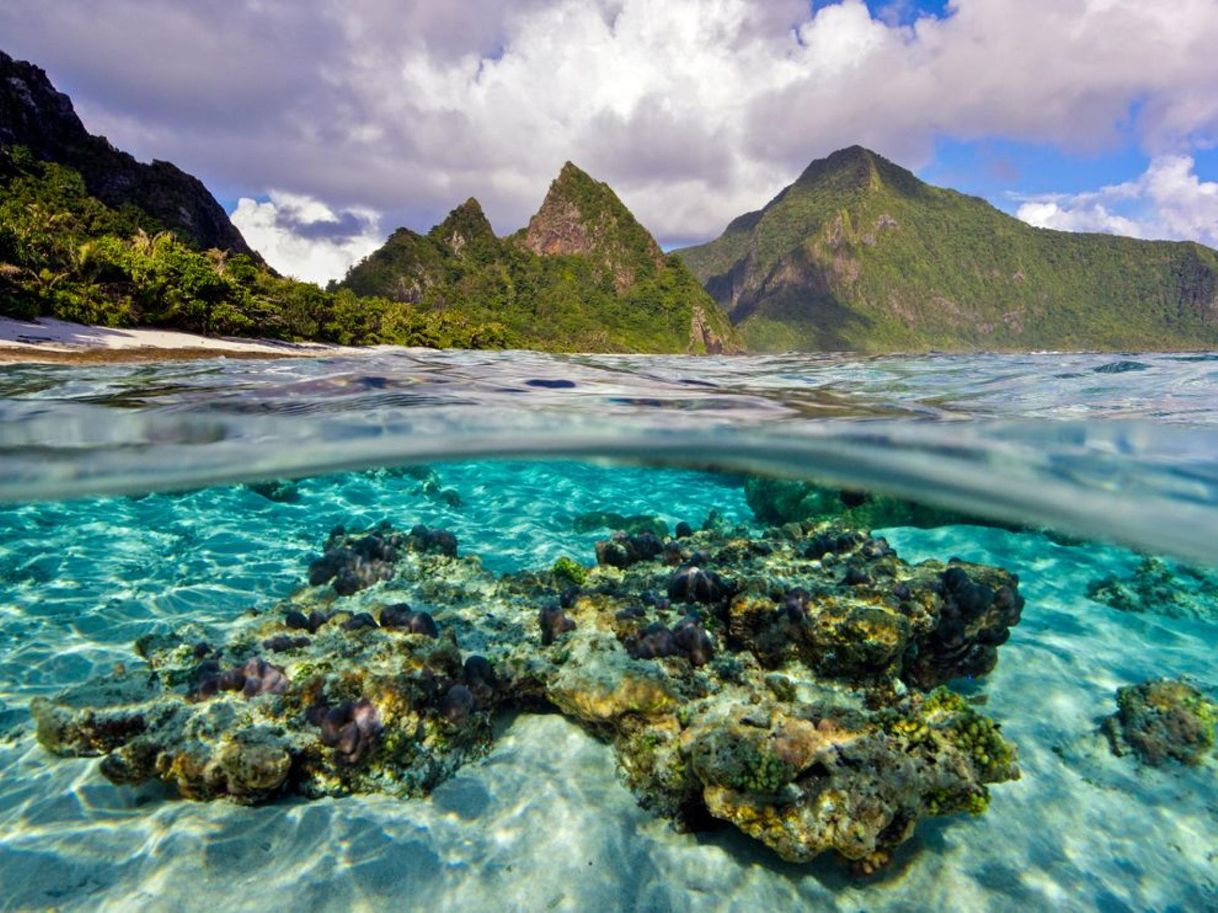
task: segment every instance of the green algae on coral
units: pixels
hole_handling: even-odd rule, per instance
[[[551,573],[560,585],[573,586],[581,586],[587,579],[588,569],[573,559],[565,555],[558,557],[551,568]]]
[[[1126,577],[1109,576],[1094,580],[1087,587],[1087,597],[1119,611],[1138,613],[1152,613],[1174,618],[1218,618],[1218,581],[1210,571],[1153,557],[1145,557],[1132,572]]]
[[[406,534],[384,523],[366,532],[335,531],[310,569],[310,584],[277,606],[247,614],[221,638],[193,628],[142,638],[137,649],[147,664],[33,704],[40,742],[56,754],[102,755],[101,773],[118,783],[163,780],[188,798],[260,802],[293,792],[310,797],[379,792],[404,797],[422,795],[491,747],[493,714],[502,709],[554,707],[614,748],[626,784],[644,806],[685,828],[713,817],[732,823],[790,861],[806,861],[830,849],[871,872],[930,815],[982,812],[989,803],[988,785],[1018,777],[1015,752],[994,723],[942,684],[955,677],[987,673],[1022,606],[1017,579],[1000,569],[955,562],[908,565],[883,541],[843,527],[810,524],[759,535],[717,524],[662,540],[649,529],[599,542],[595,568],[562,558],[550,569],[495,576],[445,532],[416,527]]]
[[[1118,689],[1116,696],[1118,711],[1104,720],[1102,730],[1108,738],[1113,751],[1118,757],[1131,750],[1143,764],[1158,766],[1172,760],[1191,766],[1198,765],[1215,744],[1215,731],[1218,724],[1218,704],[1207,698],[1195,687],[1183,681],[1168,679],[1158,679]]]

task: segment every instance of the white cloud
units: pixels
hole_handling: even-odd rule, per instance
[[[1036,226],[1072,231],[1095,231],[1166,240],[1194,240],[1218,248],[1218,182],[1202,182],[1195,172],[1195,159],[1186,155],[1163,155],[1153,159],[1146,172],[1135,180],[1085,193],[1044,195],[1024,199],[1017,212],[1018,217]]]
[[[34,58],[78,96],[87,125],[143,156],[169,159],[237,197],[276,187],[324,201],[335,209],[362,208],[388,214],[385,221],[424,229],[472,193],[504,233],[524,224],[564,160],[572,159],[615,187],[644,223],[666,241],[713,236],[734,216],[759,206],[814,158],[860,142],[915,168],[929,160],[936,139],[998,137],[1089,152],[1132,141],[1153,155],[1180,153],[1218,138],[1218,4],[1212,0],[953,0],[947,17],[920,16],[898,0],[873,17],[862,0],[839,0],[812,13],[806,0],[473,0],[458,4],[415,0],[216,0],[204,13],[192,0],[8,0],[0,5],[0,30],[13,53]]]
[[[296,278],[321,284],[344,275],[350,266],[377,248],[383,240],[376,214],[365,211],[348,211],[339,215],[319,201],[303,196],[272,191],[267,203],[248,198],[240,199],[231,219],[252,247],[261,253],[269,264],[279,272]]]

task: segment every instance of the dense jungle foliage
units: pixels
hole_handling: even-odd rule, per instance
[[[359,345],[378,343],[438,347],[502,348],[525,343],[495,319],[475,319],[456,311],[426,310],[383,297],[361,297],[346,289],[330,291],[281,276],[247,255],[192,248],[136,207],[111,208],[89,195],[79,173],[65,166],[38,160],[22,147],[0,150],[0,314],[25,319],[46,316],[109,327],[153,326],[211,335],[253,336]]]
[[[678,253],[728,312],[752,350],[852,350],[869,352],[1063,349],[1140,350],[1183,349],[1218,346],[1218,252],[1194,243],[1151,241],[1035,228],[996,209],[983,200],[925,184],[906,170],[859,146],[817,161],[763,209],[737,218],[716,241]]]

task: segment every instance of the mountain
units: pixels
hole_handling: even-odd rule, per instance
[[[855,146],[815,162],[762,209],[736,218],[716,241],[676,252],[727,312],[751,349],[894,351],[1004,349],[1183,349],[1218,346],[1218,252],[1194,243],[1144,241],[1108,235],[1070,233],[1034,228],[973,197],[932,186],[871,151]]]
[[[735,334],[725,316],[678,257],[665,255],[607,184],[596,181],[569,162],[551,185],[542,206],[525,228],[506,238],[497,238],[477,201],[471,198],[425,235],[401,227],[383,246],[353,267],[339,286],[362,296],[381,296],[431,312],[455,312],[475,321],[494,321],[505,326],[516,345],[557,351],[712,352],[739,350]]]
[[[251,250],[201,183],[168,163],[141,164],[85,130],[66,95],[56,91],[42,70],[0,53],[0,315],[24,319],[50,316],[80,323],[114,327],[155,326],[211,335],[233,335],[330,342],[346,345],[386,344],[443,348],[505,348],[513,343],[504,325],[492,319],[480,321],[455,312],[429,311],[382,297],[360,298],[348,289],[329,291],[276,274]],[[452,244],[465,227],[449,225]]]
[[[0,148],[25,147],[38,159],[70,167],[81,175],[90,194],[115,210],[129,204],[148,214],[157,223],[201,249],[218,249],[256,257],[222,208],[198,179],[163,161],[141,164],[130,155],[116,149],[104,138],[89,134],[76,114],[68,96],[56,90],[43,70],[28,62],[15,60],[0,50]]]

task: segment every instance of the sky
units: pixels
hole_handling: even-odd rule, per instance
[[[666,248],[712,239],[736,215],[760,208],[813,160],[849,144],[862,143],[936,184],[975,194],[1032,225],[1218,243],[1218,0],[493,0],[4,0],[0,5],[0,49],[44,67],[58,88],[69,93],[87,127],[143,160],[165,159],[202,178],[250,241],[278,270],[317,282],[338,277],[400,225],[424,231],[473,195],[502,235],[524,225],[567,159],[609,183]]]

